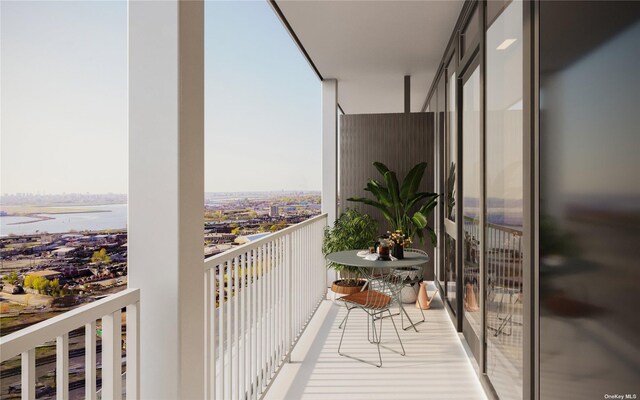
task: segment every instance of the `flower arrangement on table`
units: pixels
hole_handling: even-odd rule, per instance
[[[411,238],[404,234],[402,230],[396,230],[393,232],[387,231],[387,239],[386,239],[392,248],[392,254],[395,258],[400,259],[404,259],[404,247],[408,247],[412,242]]]
[[[388,240],[392,242],[394,246],[400,245],[400,246],[404,247],[408,247],[412,242],[411,238],[408,238],[401,230],[397,230],[393,232],[387,231]]]

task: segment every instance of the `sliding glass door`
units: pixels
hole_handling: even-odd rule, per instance
[[[445,296],[453,313],[456,314],[458,309],[457,300],[458,296],[457,285],[457,237],[457,188],[458,184],[457,180],[458,140],[456,96],[457,85],[456,66],[456,55],[455,51],[451,56],[446,71],[446,127],[444,159],[445,186],[444,250]]]
[[[477,60],[469,65],[462,77],[462,127],[461,143],[462,149],[462,219],[462,235],[461,239],[462,249],[462,282],[461,293],[463,304],[463,332],[477,361],[483,348],[480,344],[481,332],[481,317],[480,284],[482,280],[480,266],[481,255],[480,250],[481,239],[480,230],[481,199],[482,195],[481,188],[482,171],[481,158],[482,147],[481,125],[480,67]]]
[[[486,372],[501,399],[522,399],[523,319],[523,140],[523,4],[514,0],[490,23],[486,36],[486,197],[485,239],[486,293]]]

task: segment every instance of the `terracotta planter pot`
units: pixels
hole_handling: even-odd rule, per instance
[[[331,289],[334,293],[344,295],[354,294],[355,293],[360,292],[366,281],[360,279],[356,284],[350,283],[349,285],[345,285],[346,282],[354,282],[351,280],[337,280],[332,283]]]

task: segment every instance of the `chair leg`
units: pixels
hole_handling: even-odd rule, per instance
[[[404,331],[412,327],[416,331],[414,332],[418,332],[416,325],[421,322],[423,322],[424,321],[420,321],[416,323],[413,323],[413,322],[402,304],[399,304],[400,310],[400,315],[405,314],[410,324],[406,327],[404,327],[404,323],[402,318],[401,321],[401,325]]]
[[[423,308],[423,305],[422,305],[419,297],[419,295],[417,300],[422,316],[422,321],[419,321],[415,323],[425,322],[426,320]],[[435,296],[435,292],[434,295],[432,296]],[[403,328],[404,330],[404,327]]]
[[[394,327],[394,329],[398,338],[402,349],[402,354],[400,355],[404,356],[406,355],[406,351],[405,350],[397,329],[397,327],[393,318],[391,315],[391,313],[388,309],[387,311],[389,314]]]
[[[375,318],[367,313],[367,338],[370,344],[375,342],[371,339],[371,332],[370,334],[371,329],[370,325],[373,325],[373,319]]]
[[[340,351],[344,335],[345,331],[346,331],[346,327],[348,320],[348,318],[352,309],[348,309],[347,314],[345,317],[344,322],[344,327],[343,327],[340,341],[338,349],[338,354],[342,355],[342,353]]]
[[[382,365],[382,360],[380,347],[382,328],[382,319],[379,319],[380,327],[380,334],[378,335],[376,330],[375,327],[375,318],[372,318],[373,332],[376,345],[377,343],[377,348],[379,356],[379,364],[374,366],[379,367],[383,366]]]
[[[338,329],[342,329],[344,323],[345,323],[347,316],[345,316],[341,322],[338,327]]]

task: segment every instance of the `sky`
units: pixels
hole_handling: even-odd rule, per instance
[[[2,1],[0,5],[0,190],[2,194],[21,193],[127,193],[127,7],[124,1],[69,2],[65,1]],[[266,1],[249,2],[206,2],[205,26],[205,191],[314,190],[320,189],[320,83],[311,69]]]
[[[267,2],[206,2],[205,7],[205,187],[206,191],[289,190],[319,190],[321,186],[321,83]]]

